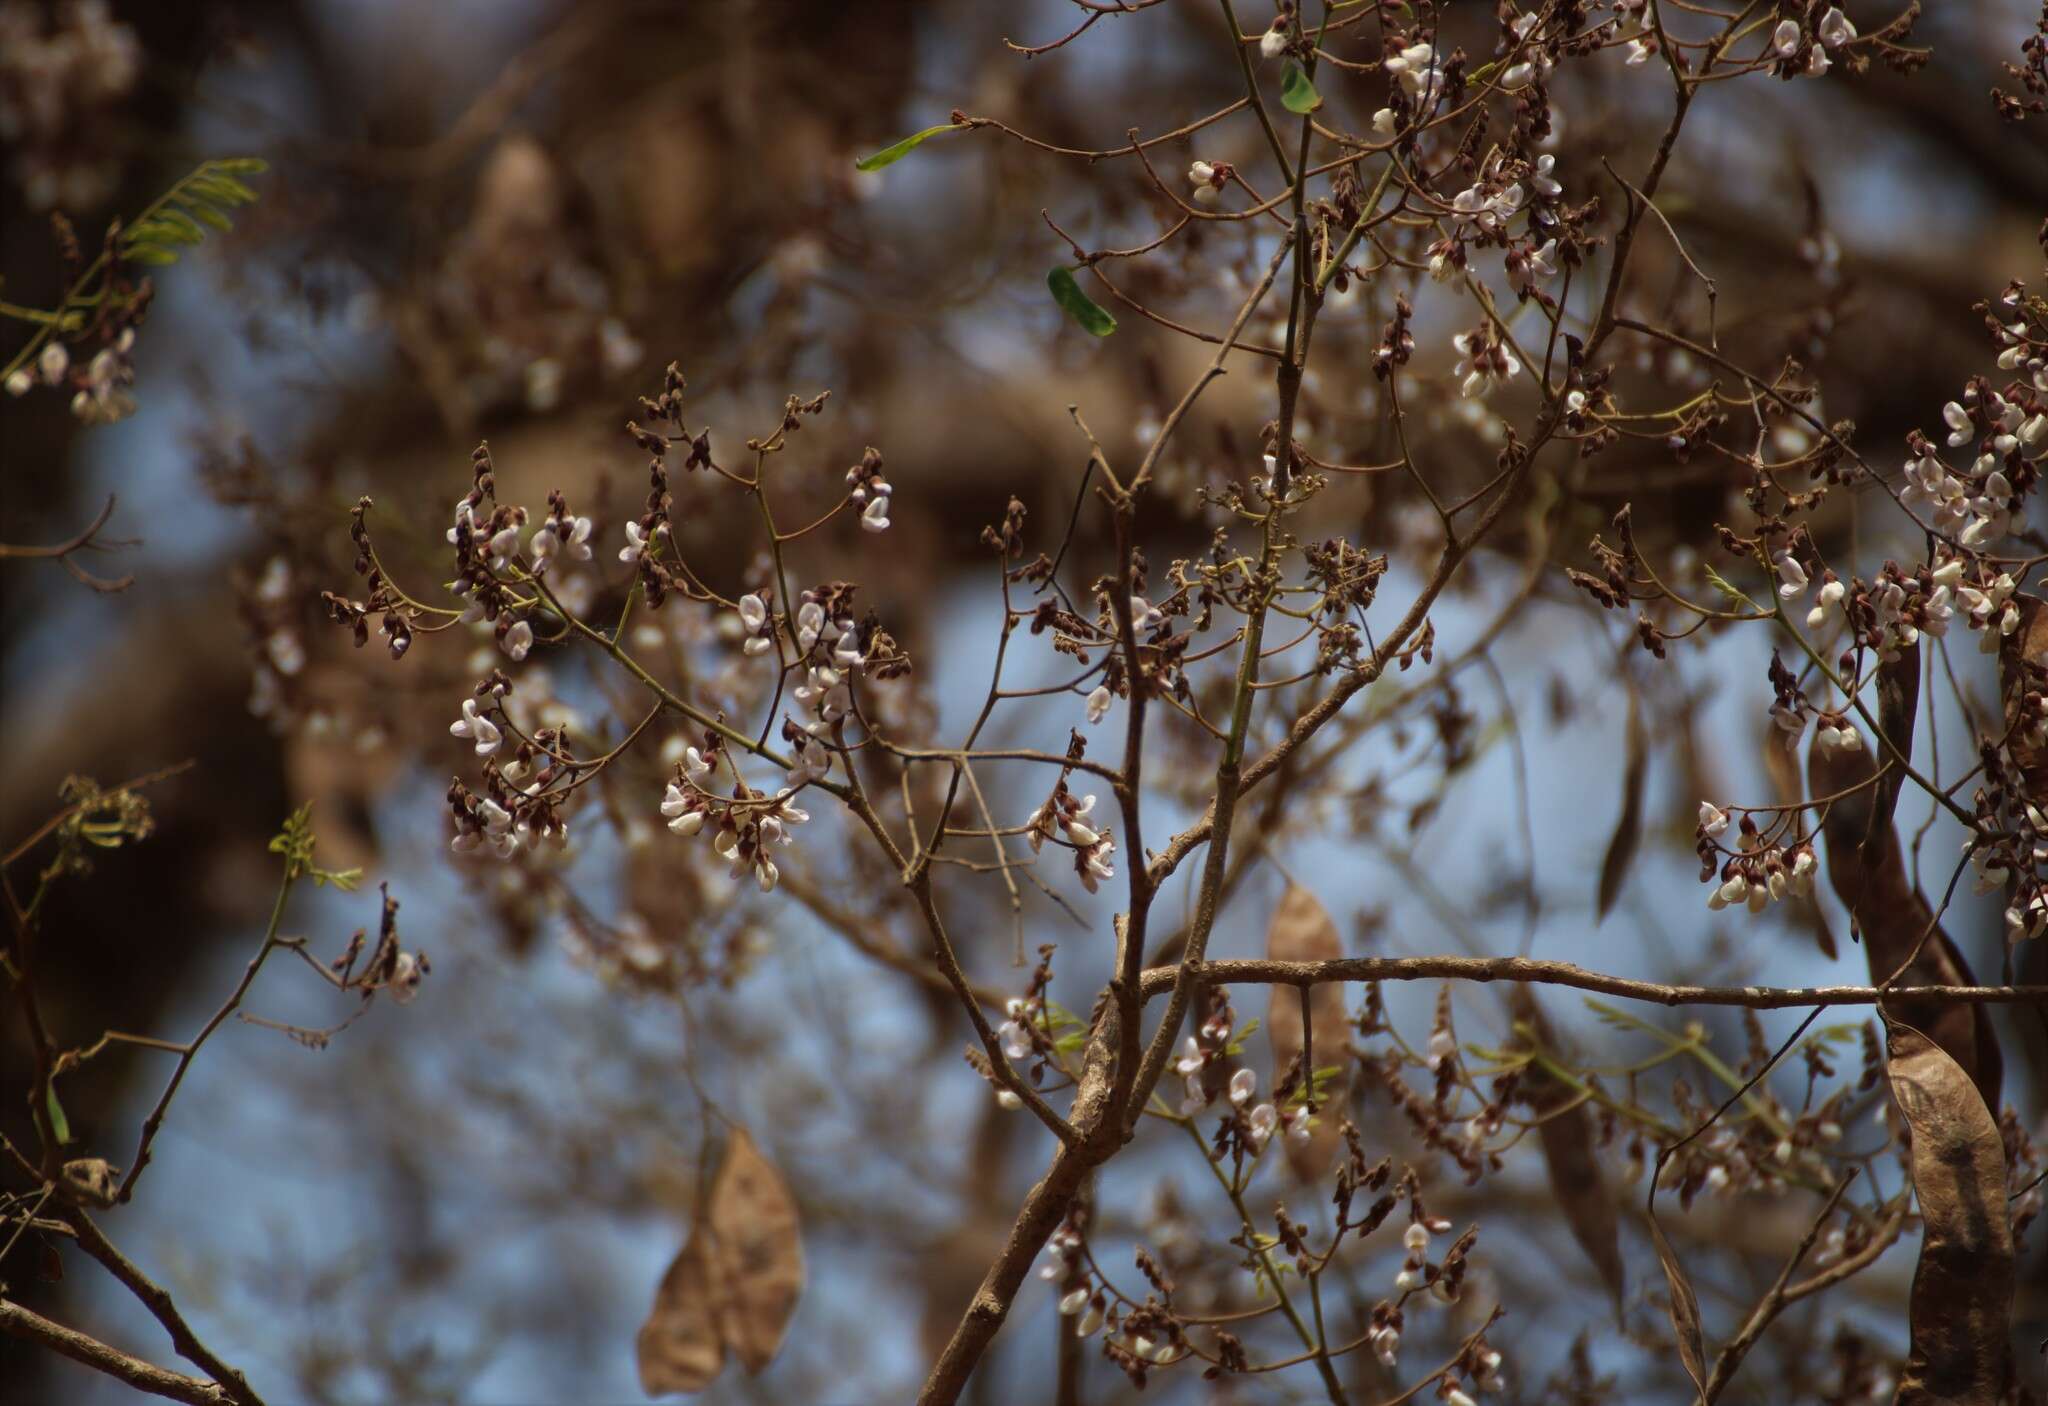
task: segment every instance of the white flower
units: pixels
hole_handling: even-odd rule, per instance
[[[1436,83],[1433,45],[1423,42],[1402,49],[1396,56],[1385,61],[1384,68],[1396,77],[1410,97],[1426,102],[1423,96],[1426,91],[1433,93]]]
[[[686,776],[693,781],[699,781],[710,774],[714,766],[697,746],[690,746],[685,750],[683,763]]]
[[[1551,154],[1543,154],[1538,157],[1530,177],[1530,183],[1539,194],[1547,198],[1554,198],[1561,194],[1562,186],[1552,175],[1555,164],[1555,156]]]
[[[1818,77],[1824,75],[1832,65],[1824,46],[1816,45],[1809,50],[1805,72],[1810,76]]]
[[[826,621],[824,608],[816,601],[806,601],[799,609],[796,622],[798,648],[807,654],[820,636]]]
[[[1831,6],[1824,15],[1818,27],[1818,35],[1822,43],[1831,47],[1838,47],[1856,38],[1859,32],[1839,6]]]
[[[1787,19],[1780,22],[1773,32],[1773,47],[1778,55],[1788,57],[1796,51],[1800,44],[1801,33],[1799,24],[1795,20]]]
[[[1383,107],[1375,112],[1371,120],[1373,131],[1379,136],[1391,138],[1397,133],[1397,114],[1392,107]]]
[[[591,559],[592,552],[588,542],[592,529],[591,520],[585,516],[559,523],[551,518],[534,534],[530,546],[536,561],[535,574],[543,573],[552,557],[559,553],[571,560],[582,561]]]
[[[1475,1399],[1458,1387],[1451,1387],[1442,1398],[1446,1406],[1477,1406]]]
[[[1410,1252],[1419,1254],[1427,1250],[1431,1237],[1428,1228],[1419,1222],[1412,1222],[1404,1234],[1404,1248]]]
[[[522,661],[526,658],[534,639],[533,631],[529,622],[523,619],[514,623],[506,632],[500,642],[505,653],[516,662]]]
[[[1234,1073],[1228,1085],[1228,1097],[1233,1104],[1241,1106],[1248,1102],[1256,1091],[1257,1083],[1256,1073],[1247,1067]]]
[[[1447,1060],[1455,1056],[1457,1048],[1455,1038],[1450,1029],[1438,1028],[1432,1033],[1427,1050],[1427,1066],[1434,1072]]]
[[[1254,1153],[1259,1152],[1270,1138],[1278,1123],[1278,1112],[1272,1103],[1263,1103],[1253,1108],[1248,1116],[1249,1137]]]
[[[1003,1088],[996,1091],[996,1099],[1000,1107],[1007,1111],[1015,1111],[1023,1107],[1023,1102],[1020,1096],[1010,1089]]]
[[[1630,41],[1626,48],[1626,56],[1624,61],[1627,65],[1634,66],[1645,64],[1656,51],[1654,45],[1647,36],[1640,36]]]
[[[877,533],[887,530],[890,525],[890,520],[888,516],[889,498],[885,496],[876,496],[870,500],[860,517],[860,525],[864,530]]]
[[[24,366],[14,371],[6,378],[5,389],[9,395],[17,397],[25,395],[34,383],[32,373]]]
[[[453,736],[474,739],[475,750],[478,755],[489,755],[497,749],[501,740],[501,733],[495,724],[478,713],[476,699],[471,697],[464,700],[462,707],[463,717],[449,727]]]
[[[1284,52],[1287,42],[1287,36],[1284,20],[1276,19],[1275,24],[1263,34],[1260,41],[1260,51],[1264,58],[1271,59],[1279,56]]]
[[[1795,599],[1807,589],[1809,578],[1797,559],[1787,550],[1781,549],[1776,555],[1777,572],[1780,578],[1779,595],[1786,599]]]
[[[63,343],[52,340],[45,345],[38,359],[38,369],[46,384],[54,386],[63,380],[70,367],[70,354]]]
[[[768,617],[767,609],[763,599],[758,593],[749,593],[742,596],[737,604],[742,623],[749,635],[758,635],[766,625]]]
[[[1832,750],[1844,751],[1861,748],[1860,735],[1853,724],[1844,718],[1838,723],[1825,723],[1816,730],[1815,745],[1824,751]]]
[[[1193,1035],[1185,1038],[1182,1055],[1176,1060],[1175,1071],[1185,1078],[1199,1073],[1206,1063],[1206,1059],[1197,1040]]]
[[[1501,74],[1500,85],[1505,91],[1516,91],[1529,83],[1534,74],[1534,65],[1528,62],[1521,62],[1511,66]]]
[[[1452,203],[1453,213],[1462,218],[1472,220],[1482,228],[1492,230],[1510,218],[1520,206],[1523,196],[1522,186],[1517,181],[1490,193],[1481,183],[1468,187],[1455,196]]]
[[[1704,800],[1700,803],[1699,816],[1699,824],[1702,831],[1707,837],[1718,837],[1727,831],[1729,823],[1729,816],[1710,802]]]
[[[417,993],[422,980],[428,969],[426,963],[412,952],[400,951],[395,959],[391,974],[386,983],[386,988],[396,1003],[408,1004]]]
[[[1389,1325],[1380,1329],[1372,1335],[1370,1340],[1376,1356],[1383,1366],[1392,1367],[1396,1365],[1401,1334],[1397,1328]]]
[[[1004,1055],[1011,1060],[1021,1060],[1030,1055],[1033,1048],[1029,1032],[1020,1021],[1013,1019],[1004,1023],[997,1031]]]
[[[757,884],[760,890],[765,893],[773,890],[779,878],[779,871],[776,865],[763,854],[756,858],[755,869]]]
[[[1072,1316],[1079,1313],[1086,1305],[1091,1295],[1089,1289],[1084,1286],[1070,1290],[1059,1300],[1058,1311],[1061,1316]]]
[[[1956,401],[1945,402],[1942,413],[1944,421],[1951,431],[1946,443],[1951,447],[1958,447],[1971,443],[1976,437],[1975,427],[1967,411]]]
[[[619,560],[628,563],[637,562],[644,551],[655,545],[655,540],[660,534],[660,529],[651,537],[646,534],[637,520],[631,520],[626,523],[624,530],[628,545],[619,551]]]
[[[303,643],[295,632],[288,629],[280,629],[270,634],[266,640],[266,651],[271,663],[278,673],[286,677],[295,676],[303,669],[306,657]]]
[[[1556,269],[1553,261],[1558,241],[1551,239],[1542,245],[1528,250],[1508,262],[1507,270],[1511,284],[1518,289],[1525,287],[1540,279],[1555,275]]]
[[[1112,694],[1106,684],[1098,687],[1089,694],[1085,704],[1087,721],[1091,724],[1099,724],[1111,706]]]
[[[1500,346],[1478,331],[1456,334],[1452,340],[1462,359],[1455,365],[1453,374],[1461,378],[1461,394],[1468,397],[1486,387],[1490,380],[1504,384],[1520,372],[1519,362]]]

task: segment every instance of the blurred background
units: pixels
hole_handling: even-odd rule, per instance
[[[110,533],[141,544],[91,565],[137,584],[97,595],[49,563],[8,563],[0,600],[1,728],[10,741],[0,838],[10,847],[54,811],[67,773],[113,782],[191,757],[196,767],[151,791],[159,831],[52,896],[40,982],[61,1040],[82,1044],[107,1027],[183,1039],[220,1003],[261,934],[275,876],[264,845],[290,807],[310,798],[326,859],[388,884],[434,973],[417,1003],[379,1006],[324,1051],[231,1023],[192,1072],[140,1197],[107,1228],[273,1401],[639,1400],[632,1337],[684,1232],[721,1119],[745,1123],[798,1192],[810,1279],[788,1344],[759,1379],[728,1369],[706,1401],[881,1402],[911,1395],[1043,1163],[1045,1137],[963,1064],[960,1012],[785,904],[735,900],[701,858],[648,840],[661,765],[648,758],[640,813],[583,819],[573,862],[546,875],[449,856],[441,792],[467,759],[444,732],[470,682],[496,658],[486,636],[434,638],[399,665],[321,619],[319,591],[356,592],[346,514],[367,493],[385,559],[422,590],[475,444],[488,438],[507,502],[563,488],[605,541],[576,591],[616,601],[618,528],[645,492],[640,456],[620,431],[674,360],[719,446],[773,429],[787,395],[833,394],[779,466],[792,503],[828,504],[866,444],[882,449],[897,502],[890,536],[807,543],[809,579],[854,578],[919,665],[905,710],[950,743],[970,724],[988,679],[996,604],[978,534],[1015,494],[1052,551],[1087,457],[1065,407],[1078,403],[1113,460],[1128,461],[1209,354],[1134,314],[1100,343],[1061,318],[1042,279],[1071,254],[1039,212],[1091,247],[1149,238],[1168,208],[1131,162],[1062,160],[990,131],[943,136],[884,172],[857,174],[853,159],[963,109],[1067,148],[1103,149],[1213,113],[1240,93],[1217,8],[1167,3],[1032,59],[1004,47],[1058,38],[1080,13],[1058,2],[316,3],[0,4],[0,297],[45,306],[63,291],[47,214],[61,208],[87,243],[208,156],[265,156],[260,204],[161,278],[136,354],[135,414],[87,429],[51,394],[0,401],[0,541],[60,542],[117,495]],[[1253,955],[1288,872],[1317,890],[1355,952],[1532,951],[1634,976],[1791,984],[1864,978],[1834,898],[1750,924],[1706,912],[1689,845],[1699,797],[1765,799],[1762,639],[1701,635],[1642,682],[1656,704],[1645,851],[1615,911],[1595,922],[1594,880],[1618,812],[1627,621],[1599,616],[1551,570],[1485,669],[1459,675],[1448,701],[1472,716],[1470,755],[1403,767],[1442,737],[1422,709],[1394,710],[1323,805],[1274,828],[1216,932],[1216,955]],[[2035,18],[2019,0],[1925,16],[1926,69],[1744,83],[1702,98],[1662,206],[1718,289],[1716,332],[1740,365],[1799,358],[1878,464],[1990,362],[1977,303],[2041,269],[2048,126],[2001,123],[1987,94]],[[1453,1181],[1432,1194],[1461,1221],[1485,1211],[1480,1302],[1505,1301],[1510,1400],[1572,1400],[1573,1345],[1630,1400],[1683,1400],[1629,1224],[1630,1300],[1618,1326],[1528,1165],[1473,1199]],[[1529,552],[1588,568],[1584,544],[1626,500],[1643,541],[1686,582],[1742,507],[1727,461],[1630,440],[1578,466],[1548,542],[1510,531],[1436,614],[1440,652],[1456,653],[1513,597]],[[1210,537],[1201,488],[1248,472],[1272,406],[1264,370],[1241,357],[1181,435],[1142,523],[1155,571]],[[1640,173],[1670,98],[1611,53],[1560,82],[1552,144],[1571,196],[1620,202],[1599,161]],[[1364,294],[1328,315],[1301,437],[1334,463],[1387,457],[1370,359],[1386,309]],[[1753,1300],[1799,1211],[1704,1198],[1672,1231],[1692,1248],[1710,1329]],[[1105,1261],[1213,1217],[1188,1151],[1155,1138],[1097,1188]],[[1231,226],[1117,273],[1125,292],[1202,326],[1219,326],[1270,252]],[[1324,496],[1313,525],[1393,556],[1381,600],[1405,605],[1434,529],[1393,479],[1362,478]],[[80,1143],[120,1163],[166,1072],[164,1055],[118,1048],[64,1081]],[[53,1281],[9,1265],[9,1282],[39,1310],[167,1362],[156,1325],[84,1265]],[[1900,1352],[1910,1244],[1780,1334],[1861,1328],[1878,1354]],[[1056,1322],[1047,1285],[1031,1285],[974,1390],[985,1403],[1043,1399]],[[1060,942],[1060,995],[1084,1010],[1108,951],[1108,905],[1073,892],[1080,922],[1032,895],[1026,939]],[[1492,473],[1501,425],[1471,402],[1418,396],[1431,470],[1455,486]],[[962,879],[947,895],[977,979],[1021,990],[1003,893]],[[617,740],[616,679],[542,654],[537,715]],[[7,1400],[95,1403],[126,1395],[107,1380],[7,1341],[0,1362]],[[734,504],[679,492],[679,532],[709,577],[731,581],[749,565]],[[1658,237],[1633,288],[1646,314],[1703,333],[1698,284]],[[349,1008],[280,962],[250,999],[264,1018],[325,1026]],[[286,924],[330,953],[377,916],[375,892],[305,900]],[[1155,158],[1171,182],[1196,157],[1262,171],[1258,128],[1239,117]],[[1889,528],[1866,495],[1846,495],[1826,520],[1829,552],[1873,568]],[[2040,1026],[2000,1014],[2012,1101],[2039,1136]],[[1459,314],[1418,294],[1417,384],[1448,389]],[[1291,1400],[1315,1388],[1291,1374],[1213,1389],[1186,1372],[1154,1380],[1169,1400]],[[805,837],[823,879],[885,888],[833,819]],[[2003,959],[1993,906],[1967,900],[1948,925],[1984,977]],[[2031,1256],[2016,1327],[2023,1373],[2048,1329],[2048,1278]],[[990,803],[1014,824],[1044,799],[1042,776],[992,769]],[[1072,708],[1005,720],[991,741],[1062,748]],[[1323,92],[1356,128],[1380,102],[1382,78],[1329,74]],[[1559,998],[1555,1023],[1609,1064],[1633,1051]],[[1774,1380],[1760,1355],[1747,1400],[1826,1400],[1827,1381]],[[1444,35],[1491,53],[1490,6],[1449,7]],[[1497,1043],[1507,1024],[1494,997],[1461,998],[1462,1035]],[[1352,1114],[1377,1150],[1404,1151],[1398,1120],[1363,1094]],[[0,1023],[0,1091],[26,1086],[27,1040]],[[1927,879],[1938,888],[1960,837],[1939,820],[1926,835]],[[1431,991],[1389,993],[1412,1043],[1426,1038]],[[1973,747],[1953,707],[1922,733],[1952,761]],[[1106,525],[1084,513],[1071,554],[1106,569]],[[1628,373],[1705,386],[1711,368],[1642,363]],[[1155,844],[1194,798],[1167,789],[1148,828]],[[1087,1400],[1123,1400],[1130,1388],[1095,1359]],[[1956,655],[1965,693],[1996,698],[1980,660]],[[1041,648],[1012,679],[1066,676]],[[1728,1051],[1743,1032],[1705,1015]]]

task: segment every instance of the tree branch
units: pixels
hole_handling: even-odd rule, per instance
[[[231,1406],[234,1398],[216,1384],[163,1369],[122,1352],[90,1336],[49,1320],[14,1302],[0,1298],[0,1333],[44,1346],[76,1362],[113,1377],[141,1391],[198,1406]]]
[[[1868,1005],[1898,999],[1943,1000],[1969,1004],[2023,1004],[2048,1002],[2048,986],[1928,986],[1883,990],[1870,986],[1787,987],[1668,984],[1608,975],[1565,962],[1513,957],[1424,956],[1399,958],[1361,957],[1314,962],[1296,962],[1259,959],[1220,959],[1203,964],[1201,976],[1213,984],[1316,984],[1351,981],[1461,980],[1479,982],[1505,981],[1560,985],[1668,1006],[1713,1005],[1768,1009],[1796,1007]],[[1173,989],[1178,966],[1148,968],[1143,975],[1143,993],[1147,1000]]]

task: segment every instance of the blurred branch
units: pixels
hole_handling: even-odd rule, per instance
[[[98,534],[112,516],[117,503],[116,495],[109,494],[106,503],[93,522],[66,542],[46,547],[32,547],[0,543],[0,560],[19,559],[54,559],[60,562],[75,578],[95,591],[110,593],[122,591],[133,584],[134,578],[131,574],[112,579],[95,576],[72,559],[76,553],[86,550],[102,551],[139,545],[139,539],[99,539]]]

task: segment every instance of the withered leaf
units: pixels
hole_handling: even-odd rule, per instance
[[[711,1196],[710,1221],[716,1233],[711,1255],[720,1273],[719,1328],[724,1341],[749,1374],[757,1374],[771,1361],[783,1340],[803,1285],[804,1272],[796,1204],[779,1171],[763,1157],[744,1129],[735,1129]]]
[[[1707,1379],[1704,1338],[1695,1294],[1679,1261],[1659,1223],[1653,1213],[1649,1219],[1650,1232],[1669,1287],[1669,1313],[1681,1359],[1700,1396],[1704,1398]]]
[[[1595,1124],[1588,1107],[1572,1087],[1532,1062],[1522,1073],[1519,1087],[1540,1120],[1538,1131],[1553,1193],[1573,1234],[1605,1284],[1618,1310],[1625,1292],[1624,1265],[1619,1249],[1617,1209],[1595,1154]],[[1536,996],[1525,983],[1512,987],[1508,1003],[1515,1026],[1511,1049],[1554,1051],[1556,1047]]]
[[[735,1127],[706,1204],[684,1246],[665,1275],[636,1341],[642,1386],[649,1395],[701,1391],[718,1376],[728,1350],[749,1374],[757,1374],[772,1360],[785,1335],[803,1284],[802,1252],[795,1202],[778,1170],[764,1158],[745,1130]]]
[[[1887,1029],[1888,1074],[1894,1099],[1911,1132],[1911,1168],[1925,1232],[1910,1295],[1910,1353],[1895,1400],[1900,1406],[1951,1403],[1991,1406],[2009,1400],[2014,1372],[2010,1333],[2015,1279],[2014,1250],[2007,1208],[2005,1157],[1999,1127],[1965,1071],[1939,1045],[1912,1027],[1894,1022]]]
[[[1271,987],[1266,1027],[1272,1052],[1275,1085],[1286,1078],[1302,1055],[1305,1023],[1313,1042],[1306,1069],[1336,1067],[1341,1071],[1326,1086],[1308,1141],[1282,1140],[1290,1166],[1306,1182],[1330,1169],[1342,1140],[1339,1119],[1348,1091],[1348,1023],[1343,983],[1323,983],[1311,988],[1305,1018],[1301,989],[1281,984]],[[1327,910],[1307,889],[1290,883],[1270,919],[1265,955],[1279,961],[1323,961],[1343,957],[1342,937]]]
[[[1933,909],[1909,879],[1895,825],[1880,826],[1877,845],[1864,845],[1877,801],[1868,783],[1877,769],[1867,748],[1827,749],[1816,746],[1809,753],[1809,784],[1815,796],[1839,796],[1829,805],[1823,826],[1830,882],[1862,931],[1872,983],[1885,983],[1904,965],[1901,985],[1975,985],[1976,979],[1959,949],[1934,919]],[[1997,1107],[2002,1083],[2002,1056],[1987,1012],[1982,1005],[1892,1000],[1880,1004],[1881,1013],[1927,1034],[1967,1072],[1989,1107]]]
[[[702,1225],[693,1231],[663,1277],[648,1317],[639,1331],[636,1344],[642,1389],[650,1396],[701,1391],[717,1377],[723,1365],[725,1350],[714,1312],[714,1272]]]
[[[1799,738],[1776,724],[1775,720],[1767,720],[1764,725],[1763,759],[1773,790],[1776,803],[1787,806],[1800,805],[1806,798],[1798,757]],[[1831,960],[1838,956],[1838,947],[1825,912],[1816,898],[1808,897],[1790,897],[1788,901],[1804,915],[1823,954]]]
[[[1880,661],[1877,672],[1880,729],[1890,746],[1880,750],[1880,757],[1911,755],[1920,680],[1921,651],[1917,642],[1898,649],[1891,659]],[[1905,776],[1903,770],[1895,765],[1881,777],[1865,845],[1882,847],[1884,831],[1889,828]]]
[[[2027,796],[2048,796],[2048,744],[2031,728],[2019,726],[2022,700],[2028,692],[2041,690],[2048,681],[2048,602],[2033,596],[2017,593],[2010,602],[2018,609],[2019,623],[2013,633],[2002,638],[1999,653],[2001,692],[2007,727],[2012,730],[2011,752],[2021,772]]]
[[[1596,920],[1604,918],[1618,894],[1639,849],[1642,837],[1644,789],[1647,771],[1647,737],[1641,714],[1640,697],[1632,685],[1628,693],[1622,808],[1603,860],[1597,895]]]

